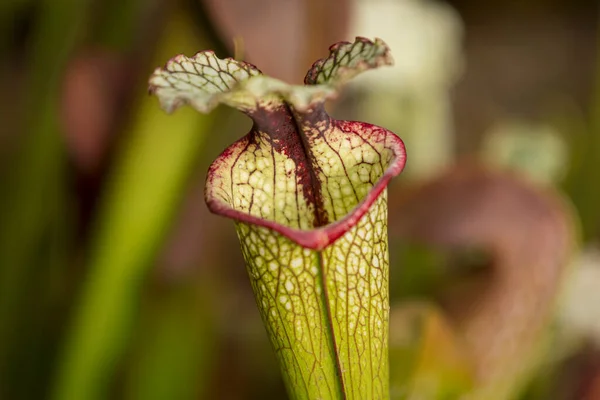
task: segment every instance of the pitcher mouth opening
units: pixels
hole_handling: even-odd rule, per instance
[[[347,124],[359,124],[368,125],[379,132],[384,138],[387,147],[393,154],[386,164],[381,174],[356,205],[345,214],[322,226],[303,228],[298,228],[281,223],[271,216],[265,216],[235,207],[234,192],[229,196],[224,196],[219,193],[217,182],[220,173],[221,158],[231,157],[235,146],[239,146],[247,138],[243,138],[231,147],[225,150],[211,166],[207,177],[205,193],[205,201],[210,211],[214,213],[234,220],[238,222],[264,227],[277,232],[303,247],[314,250],[321,250],[332,244],[357,224],[360,219],[364,216],[386,188],[390,180],[404,169],[406,158],[404,142],[395,134],[382,128],[373,125],[353,122]],[[273,209],[278,205],[267,202],[268,207]],[[255,209],[261,208],[265,204],[260,204]]]

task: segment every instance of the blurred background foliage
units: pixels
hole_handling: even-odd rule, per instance
[[[405,139],[408,153],[407,171],[390,186],[391,322],[392,397],[399,399],[456,399],[468,393],[474,399],[600,399],[600,92],[600,11],[596,0],[521,0],[480,2],[472,0],[120,0],[4,0],[0,2],[0,314],[0,399],[285,399],[283,386],[253,299],[231,222],[209,214],[203,200],[204,171],[222,149],[249,130],[249,120],[224,108],[206,117],[185,108],[168,117],[147,94],[146,81],[152,70],[177,53],[191,54],[210,47],[221,56],[240,56],[258,65],[265,73],[298,84],[313,60],[325,56],[328,45],[357,36],[382,37],[391,47],[397,66],[363,75],[329,108],[336,117],[363,120],[387,127]]]

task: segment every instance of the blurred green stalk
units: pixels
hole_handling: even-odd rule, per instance
[[[59,262],[65,262],[64,249],[51,249],[51,257],[42,265],[33,265],[49,234],[51,246],[58,243],[51,237],[66,227],[64,195],[65,191],[65,161],[58,117],[58,104],[61,76],[69,55],[86,23],[90,0],[65,0],[59,1],[41,0],[30,50],[29,66],[22,139],[14,162],[15,166],[3,189],[0,219],[2,223],[0,230],[0,376],[5,380],[8,352],[13,351],[14,341],[26,332],[20,332],[20,317],[27,315],[22,309],[32,275],[39,272],[46,273],[45,267],[57,261],[54,256],[63,258]]]
[[[567,188],[575,205],[579,212],[583,237],[586,241],[599,239],[600,227],[600,185],[598,185],[598,171],[600,171],[600,31],[596,41],[596,60],[594,84],[589,112],[590,117],[589,128],[585,136],[579,143],[578,154],[582,159],[567,183]],[[600,21],[600,14],[598,20]]]
[[[600,187],[598,184],[598,173],[600,170],[600,29],[597,34],[596,45],[596,63],[594,87],[591,109],[591,133],[589,153],[588,157],[593,165],[586,171],[590,179],[588,181],[589,185],[594,188],[595,195],[588,198],[587,207],[593,210],[591,221],[584,222],[587,231],[597,239],[600,227]],[[597,20],[600,24],[600,13]],[[589,228],[588,224],[593,224]]]
[[[194,281],[189,284],[170,286],[161,294],[153,293],[137,331],[136,343],[133,352],[133,362],[128,364],[124,400],[162,400],[167,399],[188,400],[205,398],[212,378],[213,360],[217,350],[216,341],[215,317],[217,313],[211,302],[211,298],[217,298],[213,280],[204,278],[202,284]]]
[[[110,398],[107,392],[111,378],[127,343],[135,313],[141,286],[183,195],[187,180],[202,144],[210,130],[212,118],[200,115],[190,109],[181,110],[171,117],[160,110],[156,100],[144,94],[140,108],[123,149],[116,162],[98,218],[87,269],[88,273],[66,342],[52,396],[53,400],[94,399]],[[172,17],[159,45],[157,64],[164,63],[172,52],[194,53],[199,48],[188,21]]]

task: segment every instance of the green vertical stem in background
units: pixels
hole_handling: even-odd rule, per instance
[[[147,312],[143,315],[133,354],[134,358],[128,369],[125,400],[160,400],[167,399],[188,400],[205,398],[212,377],[213,357],[216,351],[215,308],[209,299],[218,297],[213,282],[209,280],[198,284],[169,286],[158,295],[154,294],[145,308]]]
[[[580,215],[582,232],[584,240],[598,239],[600,224],[600,185],[598,185],[598,171],[600,171],[600,32],[596,41],[596,61],[594,83],[591,105],[589,109],[590,115],[589,131],[584,133],[586,137],[579,140],[577,152],[582,158],[571,174],[567,183],[567,189]]]
[[[5,377],[6,357],[18,332],[16,328],[21,314],[21,307],[29,281],[38,277],[33,268],[36,254],[43,244],[44,235],[64,228],[65,219],[52,204],[61,203],[51,198],[64,191],[64,162],[62,141],[58,117],[58,102],[60,79],[69,54],[81,33],[87,19],[89,1],[65,0],[61,1],[41,1],[37,23],[30,50],[27,93],[24,116],[24,135],[14,162],[14,171],[4,184],[0,198],[0,219],[3,223],[0,227],[0,376]],[[45,266],[35,265],[38,271]]]
[[[87,268],[88,273],[66,341],[53,392],[51,398],[55,400],[87,399],[91,400],[108,398],[107,390],[113,373],[126,345],[135,313],[140,287],[183,195],[187,179],[202,143],[211,127],[210,119],[199,115],[191,110],[183,110],[171,118],[160,111],[155,100],[143,94],[144,98],[123,151],[117,159],[100,211]],[[196,51],[198,45],[191,34],[188,21],[173,17],[169,22],[163,41],[159,45],[158,58],[162,64],[169,53]]]
[[[586,173],[589,178],[587,182],[590,188],[594,188],[594,196],[584,197],[587,200],[586,205],[586,209],[591,214],[590,221],[582,221],[585,232],[597,239],[600,226],[600,187],[598,184],[598,173],[600,170],[600,30],[598,31],[596,43],[596,60],[594,88],[592,103],[590,108],[591,114],[591,130],[589,152],[588,160],[592,164],[590,168],[586,169]],[[599,24],[600,22],[600,14],[599,16]]]
[[[120,1],[118,0],[107,0],[100,3],[102,7],[101,13],[94,18],[97,24],[94,37],[95,41],[110,49],[119,50],[129,49],[135,41],[139,28],[138,24],[144,19],[139,16],[144,12],[148,12],[147,10],[157,6],[158,0],[147,1],[137,0]]]

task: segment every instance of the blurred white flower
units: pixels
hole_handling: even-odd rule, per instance
[[[585,338],[593,340],[600,347],[600,249],[594,248],[585,250],[581,253],[576,261],[576,267],[568,280],[564,298],[559,313],[559,320],[564,331],[570,336],[576,338]]]
[[[405,143],[409,160],[403,176],[420,180],[434,174],[453,161],[454,134],[449,89],[461,74],[463,65],[462,48],[463,24],[456,11],[446,3],[429,0],[354,0],[354,10],[350,26],[351,36],[380,37],[386,41],[394,54],[395,66],[380,70],[381,74],[365,74],[357,79],[354,88],[360,92],[360,109],[354,112],[354,118],[363,119],[385,127],[401,135]]]
[[[364,85],[379,85],[387,89],[420,91],[430,89],[448,88],[459,77],[463,67],[462,46],[463,24],[457,12],[449,5],[443,2],[428,0],[355,0],[353,13],[350,26],[353,34],[368,37],[379,37],[385,40],[394,55],[396,65],[392,68],[383,69],[377,74],[365,74],[356,81]]]

